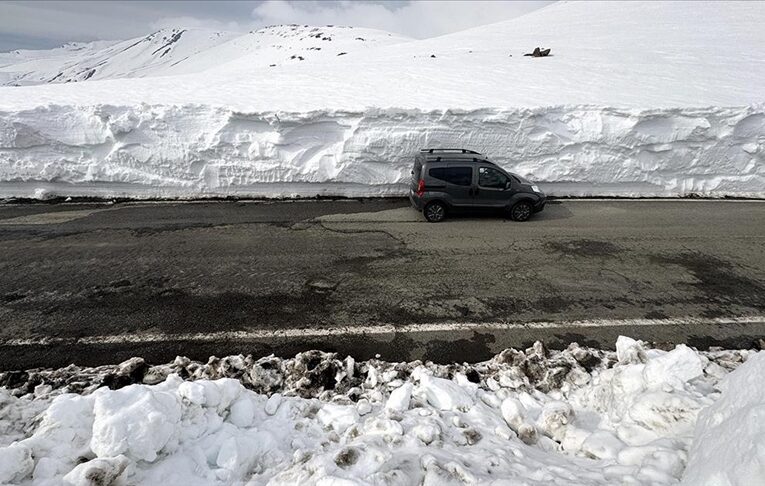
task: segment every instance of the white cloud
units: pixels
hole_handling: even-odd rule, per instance
[[[320,25],[326,24],[349,25],[373,28],[399,33],[419,38],[426,38],[449,33],[480,25],[496,22],[516,17],[550,3],[550,1],[488,1],[484,0],[464,1],[454,1],[440,0],[388,3],[339,1],[329,2],[313,0],[309,1],[291,2],[284,0],[267,0],[253,9],[253,17],[262,24],[298,23]]]
[[[212,19],[206,19],[189,16],[180,16],[176,17],[163,17],[151,23],[151,30],[157,30],[165,28],[179,28],[192,29],[199,28],[222,31],[235,32],[243,32],[251,28],[252,22],[241,23],[237,21],[224,21]]]

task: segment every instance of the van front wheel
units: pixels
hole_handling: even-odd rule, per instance
[[[521,201],[516,204],[511,208],[510,213],[511,218],[515,221],[523,222],[529,219],[533,212],[533,209],[530,203],[526,201]]]
[[[440,222],[444,220],[446,216],[446,208],[444,204],[440,202],[436,201],[432,202],[425,206],[423,213],[425,217],[428,222],[435,223]]]

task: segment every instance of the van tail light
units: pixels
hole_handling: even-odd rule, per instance
[[[420,179],[418,183],[417,189],[416,193],[418,197],[422,197],[424,195],[425,191],[425,183],[424,179]]]

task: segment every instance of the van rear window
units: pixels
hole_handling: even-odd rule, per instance
[[[453,184],[463,186],[470,186],[472,183],[472,167],[445,167],[441,168],[431,168],[428,173],[430,177],[444,181]]]
[[[422,164],[417,160],[415,160],[415,164],[412,171],[413,179],[419,180],[422,167]]]

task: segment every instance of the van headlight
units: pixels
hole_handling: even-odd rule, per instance
[[[533,192],[538,193],[542,193],[537,185],[531,185],[531,188]]]

